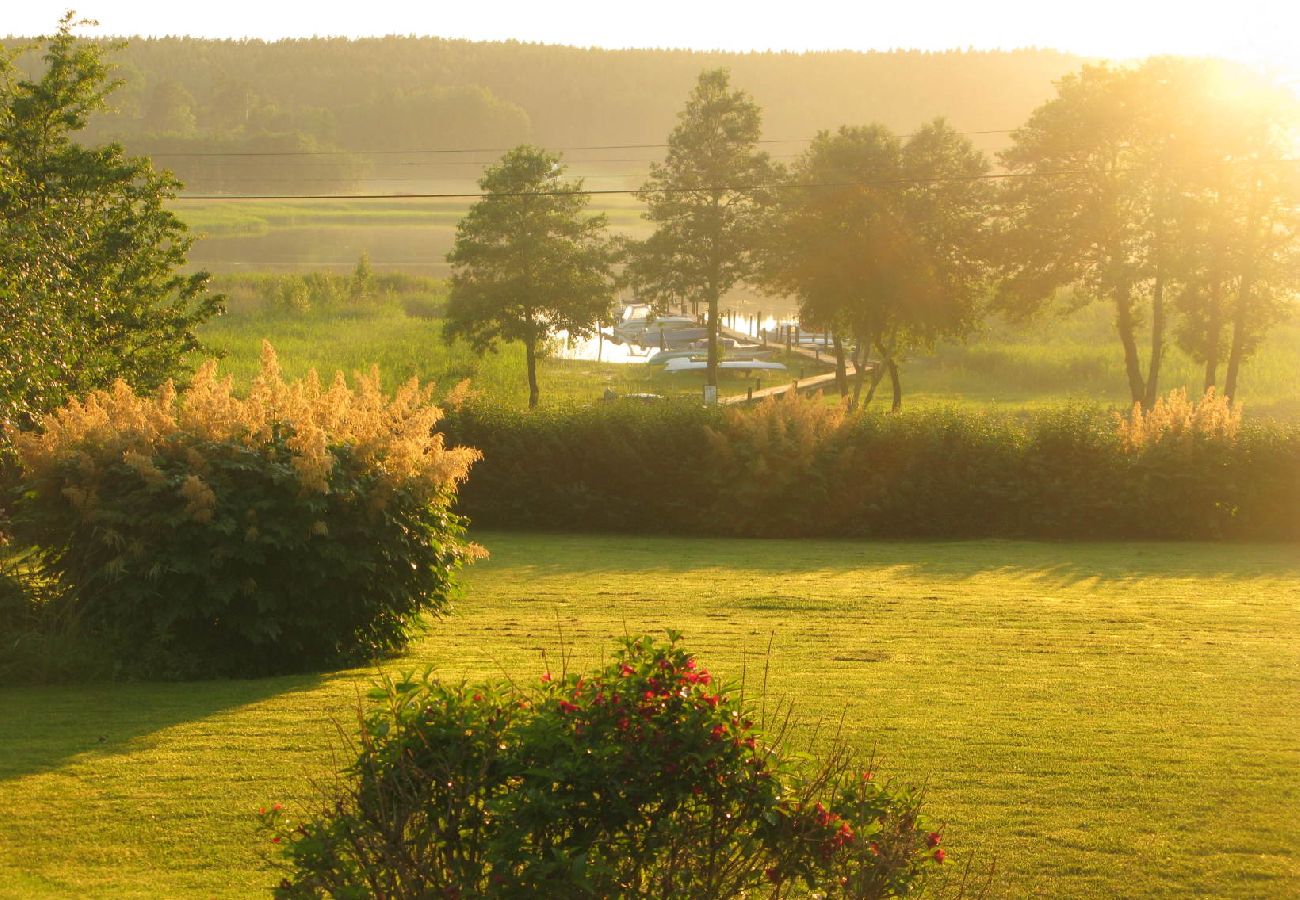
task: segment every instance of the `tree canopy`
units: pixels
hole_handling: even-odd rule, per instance
[[[771,188],[772,171],[767,154],[757,149],[761,133],[761,113],[747,93],[731,89],[726,69],[703,71],[669,137],[665,161],[653,164],[641,194],[648,207],[644,215],[655,227],[654,234],[633,248],[630,275],[640,297],[663,309],[674,303],[705,304],[708,318],[708,385],[717,386],[719,299],[725,292],[754,273],[754,251],[761,222],[760,197]]]
[[[221,297],[206,293],[207,273],[180,274],[191,242],[184,225],[163,206],[180,185],[169,174],[156,172],[147,159],[126,156],[119,145],[84,147],[75,138],[114,88],[102,45],[73,37],[71,17],[65,17],[56,35],[43,40],[43,65],[38,77],[22,78],[17,64],[23,49],[0,57],[0,299],[0,421],[22,428],[69,397],[120,379],[143,391],[185,371],[185,355],[201,347],[194,329],[221,309]]]
[[[499,342],[517,340],[525,344],[531,408],[537,406],[539,394],[535,364],[548,336],[561,329],[573,336],[592,336],[601,321],[611,319],[614,292],[611,268],[612,255],[604,215],[585,215],[588,197],[581,193],[582,180],[565,181],[559,155],[523,144],[505,154],[498,164],[488,169],[479,183],[484,195],[459,222],[455,243],[447,258],[453,269],[444,335],[448,340],[465,337],[479,353],[495,350]]]
[[[1171,312],[1180,314],[1179,342],[1206,365],[1206,387],[1214,386],[1220,357],[1228,353],[1228,394],[1235,392],[1238,366],[1279,313],[1281,300],[1298,287],[1294,264],[1298,233],[1297,182],[1294,167],[1283,165],[1300,123],[1294,96],[1247,70],[1216,61],[1156,58],[1133,70],[1090,65],[1060,81],[1056,98],[1039,107],[1014,135],[1014,145],[1002,154],[1002,162],[1017,176],[1004,195],[1009,227],[1003,235],[1006,271],[1000,305],[1022,316],[1041,308],[1057,289],[1070,286],[1078,303],[1103,300],[1113,305],[1132,401],[1150,407],[1155,401]],[[1139,341],[1145,328],[1149,345],[1144,369]]]
[[[797,298],[803,321],[827,328],[835,335],[837,360],[843,364],[842,336],[853,337],[860,361],[852,402],[859,403],[868,352],[878,355],[881,364],[873,371],[872,388],[888,373],[894,389],[894,408],[901,406],[900,364],[907,351],[930,345],[939,337],[965,334],[974,324],[986,281],[985,221],[991,208],[986,159],[941,119],[915,132],[905,143],[880,123],[821,133],[792,168],[786,185],[771,206],[759,278],[769,290]]]

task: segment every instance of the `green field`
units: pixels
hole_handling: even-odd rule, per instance
[[[449,347],[441,341],[441,321],[408,316],[397,301],[301,314],[279,313],[247,303],[232,306],[231,313],[206,325],[200,334],[211,346],[227,354],[225,366],[243,384],[256,373],[262,338],[272,340],[288,373],[299,376],[312,366],[323,372],[351,371],[378,363],[389,387],[414,375],[450,388],[457,380],[470,377],[476,389],[494,400],[521,406],[527,401],[523,345],[504,346],[499,354],[477,358],[464,343]],[[1034,409],[1076,399],[1126,408],[1128,397],[1120,348],[1103,307],[1097,306],[1068,317],[1047,318],[1023,327],[993,322],[966,343],[941,344],[934,353],[907,361],[903,367],[904,403],[918,405],[958,405],[1005,410]],[[689,372],[670,376],[644,366],[544,359],[539,372],[542,404],[596,401],[607,387],[620,393],[645,392],[699,396],[703,377]],[[1255,358],[1242,367],[1241,396],[1247,414],[1300,420],[1300,314],[1275,328]],[[1163,383],[1165,390],[1183,386],[1199,394],[1200,368],[1174,347],[1165,361]],[[740,394],[758,382],[723,373],[722,394]],[[820,372],[812,360],[790,360],[791,376]]]
[[[928,784],[928,810],[947,824],[945,841],[954,861],[996,866],[994,896],[1296,896],[1300,887],[1300,553],[1283,545],[772,542],[488,534],[475,535],[494,555],[474,569],[458,607],[385,670],[430,666],[451,679],[504,675],[528,681],[567,647],[578,666],[596,662],[619,634],[677,628],[712,669],[733,676],[771,664],[770,698],[794,701],[806,734],[841,717],[855,746],[878,754],[883,774]],[[375,673],[363,671],[250,681],[25,688],[0,693],[0,896],[246,896],[273,881],[252,812],[273,800],[301,810],[345,757],[336,724],[351,732],[359,695]]]
[[[525,407],[528,395],[523,344],[509,344],[480,358],[462,341],[448,347],[441,338],[442,320],[407,316],[400,306],[389,304],[349,311],[302,315],[253,312],[231,314],[208,324],[200,334],[209,345],[224,354],[223,370],[233,374],[238,384],[247,384],[258,371],[262,339],[269,339],[275,347],[287,376],[299,377],[312,367],[327,375],[339,370],[349,374],[378,363],[386,388],[392,388],[413,376],[447,390],[463,379],[470,379],[474,389],[492,400]],[[642,392],[699,397],[704,378],[701,373],[666,374],[661,367],[546,358],[538,365],[542,404],[593,403],[609,388],[620,394]],[[743,394],[748,387],[774,383],[773,379],[746,379],[734,371],[720,373],[721,393]],[[812,361],[776,356],[788,362],[792,377],[805,370],[809,375],[821,371]]]

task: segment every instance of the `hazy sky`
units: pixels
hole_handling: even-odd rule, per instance
[[[287,36],[417,34],[485,40],[502,39],[610,47],[676,47],[765,50],[1052,47],[1091,56],[1125,58],[1161,53],[1220,55],[1295,73],[1300,67],[1300,0],[984,0],[837,0],[790,0],[780,3],[757,0],[650,0],[640,3],[587,0],[454,0],[293,3],[274,0],[225,0],[221,2],[143,2],[139,0],[83,0],[77,13],[101,21],[97,34],[182,34],[206,36],[279,38]],[[5,0],[0,17],[0,33],[33,34],[50,31],[69,0]]]

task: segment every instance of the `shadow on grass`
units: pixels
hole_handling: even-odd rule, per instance
[[[173,726],[266,700],[274,696],[313,690],[324,681],[319,673],[265,679],[166,683],[108,683],[0,688],[0,782],[52,770],[76,756],[105,757],[133,751],[141,738]]]
[[[502,566],[544,576],[588,576],[604,578],[619,572],[681,574],[718,568],[774,575],[784,571],[806,578],[823,571],[841,574],[850,570],[892,570],[901,578],[937,578],[959,581],[993,574],[1063,586],[1092,581],[1113,584],[1155,579],[1218,579],[1247,582],[1265,578],[1300,578],[1300,545],[1284,543],[1133,542],[1063,542],[988,540],[907,541],[799,539],[740,539],[558,533],[476,532],[472,537],[493,555],[482,566]]]

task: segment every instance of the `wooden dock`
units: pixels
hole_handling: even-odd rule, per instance
[[[834,357],[819,354],[816,350],[792,344],[789,348],[789,352],[801,355],[821,365],[830,367],[832,371],[804,378],[798,378],[786,383],[756,390],[751,390],[745,393],[718,398],[719,405],[732,405],[757,402],[770,397],[779,397],[792,391],[808,393],[826,390],[835,386]],[[748,343],[753,340],[752,336],[723,326],[719,330],[720,335],[741,342]],[[857,370],[852,361],[846,361],[846,378],[853,379]]]

